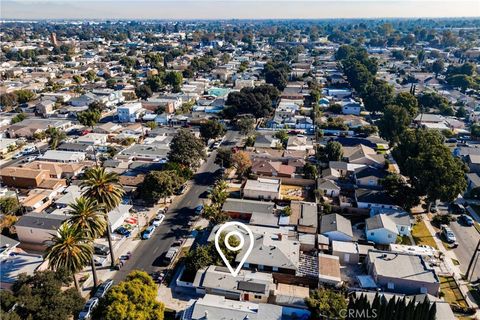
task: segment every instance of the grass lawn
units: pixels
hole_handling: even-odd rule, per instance
[[[396,243],[396,244],[409,245],[413,245],[413,244],[410,239],[409,237],[404,235],[405,236],[397,236]]]
[[[465,300],[453,277],[445,277],[439,276],[440,284],[440,289],[446,302],[452,305],[457,305],[461,307],[469,307]]]
[[[414,240],[417,245],[427,245],[432,247],[437,250],[438,250],[438,248],[433,237],[427,228],[424,221],[419,221],[413,226],[412,231],[412,236]]]

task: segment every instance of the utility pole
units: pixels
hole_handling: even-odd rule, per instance
[[[471,277],[471,274],[469,278],[469,275],[474,262],[476,256],[478,251],[479,251],[480,247],[480,240],[479,240],[475,249],[470,260],[466,273],[465,278],[469,281]],[[473,271],[472,269],[472,273],[473,275]]]

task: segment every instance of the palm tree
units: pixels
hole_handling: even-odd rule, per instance
[[[76,227],[84,232],[86,237],[88,237],[92,242],[97,238],[102,236],[105,232],[107,228],[107,222],[104,215],[95,199],[81,197],[76,199],[74,203],[70,204],[70,209],[67,213],[71,215],[69,222],[72,226]],[[94,286],[98,287],[98,280],[94,258],[92,253],[91,260],[91,265],[94,282]]]
[[[66,223],[64,223],[59,228],[56,234],[52,235],[51,239],[52,243],[47,248],[45,257],[48,261],[49,268],[53,270],[65,269],[72,273],[76,289],[80,292],[80,288],[76,277],[76,273],[83,269],[89,262],[93,253],[93,246],[82,230]]]
[[[95,166],[85,172],[84,178],[80,185],[83,191],[83,196],[96,200],[101,207],[106,218],[107,224],[107,239],[109,244],[111,261],[111,266],[114,267],[115,260],[111,237],[111,231],[110,224],[108,220],[108,213],[119,205],[125,192],[122,185],[119,182],[119,178],[117,174],[112,172],[106,172],[105,169],[99,166]]]
[[[49,138],[49,147],[54,150],[55,150],[62,141],[66,139],[66,135],[64,131],[55,127],[51,127],[46,130],[46,134]]]

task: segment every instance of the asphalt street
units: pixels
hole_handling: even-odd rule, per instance
[[[194,176],[191,182],[190,188],[181,196],[177,196],[169,206],[164,222],[157,228],[153,236],[149,240],[144,240],[140,243],[132,254],[132,256],[119,271],[115,274],[114,279],[117,283],[125,278],[128,273],[133,270],[142,270],[150,273],[159,270],[163,267],[161,262],[165,254],[172,245],[175,240],[183,237],[189,235],[189,223],[195,216],[194,208],[205,200],[209,188],[220,174],[220,166],[214,163],[217,151],[213,151]],[[223,145],[229,145],[236,142],[238,136],[238,132],[229,131],[226,135]]]
[[[458,244],[457,248],[453,249],[460,263],[459,267],[461,271],[465,274],[469,263],[477,244],[480,239],[480,235],[476,229],[472,225],[471,227],[463,225],[457,222],[451,222],[450,226],[456,237]],[[471,278],[473,282],[478,278],[480,278],[480,259],[478,254],[476,264],[474,263],[473,275]]]

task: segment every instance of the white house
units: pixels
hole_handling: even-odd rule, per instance
[[[137,103],[133,103],[127,104],[117,107],[117,113],[118,121],[121,122],[134,122],[140,117],[140,113],[142,109],[142,104],[138,102]]]
[[[395,243],[399,232],[395,223],[390,217],[384,214],[380,214],[369,218],[365,222],[366,226],[365,229],[367,240],[373,242],[377,244],[388,244]]]
[[[260,199],[266,199],[270,200],[275,199],[280,199],[280,192],[281,180],[277,179],[258,178],[257,180],[247,180],[243,188],[243,196],[247,198]]]
[[[45,242],[50,240],[60,226],[70,217],[66,215],[61,215],[41,213],[29,213],[24,215],[23,215],[15,225],[15,228],[19,241],[23,243],[34,244],[45,246]]]
[[[350,100],[346,101],[342,101],[341,105],[342,107],[342,113],[346,115],[360,115],[361,109],[362,109],[362,105],[359,103],[353,100]]]

